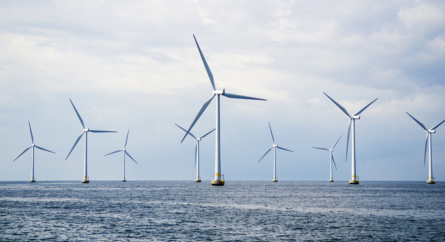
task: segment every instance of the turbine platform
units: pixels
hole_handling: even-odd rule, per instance
[[[334,180],[332,179],[330,179],[329,182],[334,182]]]
[[[212,180],[211,183],[212,186],[224,186],[224,180],[218,181],[220,180]]]
[[[33,177],[30,181],[30,183],[32,183],[36,182],[34,178]]]
[[[358,185],[359,184],[359,180],[351,180],[350,179],[349,184],[355,185]]]
[[[435,180],[429,180],[428,179],[427,184],[435,184]]]
[[[272,182],[278,182],[278,180],[277,179],[273,179]]]
[[[81,183],[89,183],[89,180],[85,179],[81,181],[83,182]]]
[[[125,178],[124,180],[123,178],[122,182],[126,182]]]
[[[201,182],[201,179],[198,178],[194,181],[197,182]]]

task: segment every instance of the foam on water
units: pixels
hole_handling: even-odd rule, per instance
[[[88,185],[77,182],[0,182],[0,240],[148,240],[261,240],[265,241],[278,240],[325,240],[360,241],[399,240],[408,241],[445,240],[445,184],[428,185],[424,182],[363,182],[357,186],[350,185],[346,182],[310,182],[228,181],[224,187],[211,187],[209,180],[198,183],[191,181],[164,181],[120,182],[92,181]]]

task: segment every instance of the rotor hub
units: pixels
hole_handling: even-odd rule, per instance
[[[213,91],[213,94],[219,95],[223,95],[225,93],[225,89],[221,90],[217,90]]]
[[[84,128],[84,132],[88,132],[89,130],[89,128],[86,128],[85,130]]]
[[[273,147],[277,147],[279,145],[273,144],[272,148]]]

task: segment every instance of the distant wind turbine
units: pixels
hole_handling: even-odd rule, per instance
[[[199,154],[199,146],[201,139],[205,137],[214,131],[216,129],[214,129],[202,136],[197,138],[190,132],[188,134],[194,138],[196,139],[195,154],[195,167],[198,169],[196,170],[197,176],[195,182],[201,182],[200,171],[200,164],[199,159],[200,155]],[[187,132],[187,130],[176,124],[174,124],[185,132]]]
[[[266,99],[263,99],[251,97],[232,94],[226,93],[225,89],[221,90],[216,90],[213,75],[204,57],[197,41],[194,35],[193,35],[198,49],[203,62],[211,83],[213,89],[212,96],[204,104],[200,110],[181,141],[182,142],[189,133],[202,114],[211,102],[216,95],[216,137],[215,172],[215,180],[212,180],[211,184],[216,186],[220,186],[224,185],[224,181],[221,178],[221,162],[220,139],[220,96],[224,96],[229,98],[244,99],[257,100],[261,100],[266,101]]]
[[[346,161],[347,159],[348,146],[349,140],[350,132],[352,132],[351,148],[352,154],[352,180],[349,181],[350,184],[359,184],[359,179],[357,179],[356,174],[356,165],[355,144],[355,121],[356,119],[360,119],[360,114],[373,103],[377,100],[379,99],[377,98],[359,111],[353,115],[351,115],[346,111],[347,110],[325,93],[324,94],[335,104],[348,116],[349,120],[349,124],[347,136],[346,153]]]
[[[125,152],[123,154],[123,178],[122,182],[126,182],[125,175],[125,155],[126,155],[130,158],[137,164],[138,164],[130,155],[126,150],[127,141],[128,141],[129,130],[128,129],[127,135],[126,142],[125,140],[124,148],[122,150],[118,150],[105,155],[103,156],[107,156],[115,153],[121,152]]]
[[[80,115],[75,107],[73,103],[70,98],[70,101],[80,121],[82,126],[84,129],[80,136],[78,137],[69,153],[66,158],[66,160],[67,160],[73,150],[76,146],[77,144],[84,134],[85,134],[85,144],[84,163],[84,177],[82,181],[82,183],[89,183],[89,179],[87,173],[87,148],[88,132],[97,133],[117,133],[117,131],[112,131],[92,130],[88,129],[90,128],[85,128],[84,122],[83,121]]]
[[[258,162],[259,163],[270,151],[270,150],[274,149],[274,160],[273,177],[273,182],[277,182],[278,181],[276,175],[276,148],[287,151],[292,152],[294,152],[293,151],[280,147],[279,146],[275,144],[274,138],[271,127],[270,123],[269,122],[269,126],[272,139],[273,143],[272,147],[269,149],[267,151],[263,156]]]
[[[330,178],[329,182],[334,182],[333,175],[332,163],[333,165],[334,163],[335,169],[337,169],[334,158],[332,153],[333,153],[335,147],[341,138],[343,136],[340,136],[340,137],[337,141],[332,147],[331,149],[315,147],[313,147],[311,148],[318,149],[328,151],[330,152]]]
[[[14,161],[16,160],[31,148],[32,148],[32,174],[30,182],[35,182],[34,173],[34,148],[37,148],[41,150],[56,154],[55,152],[45,149],[34,144],[33,136],[32,131],[30,124],[30,122],[28,122],[29,124],[30,133],[32,142],[32,145],[23,151]]]
[[[435,133],[437,128],[443,123],[445,122],[445,120],[441,122],[432,128],[428,130],[424,125],[408,113],[407,113],[410,117],[422,127],[426,132],[427,133],[426,138],[425,148],[424,159],[424,167],[425,165],[426,155],[428,143],[429,145],[429,177],[427,181],[427,184],[435,184],[435,180],[433,176],[432,163],[432,133]]]

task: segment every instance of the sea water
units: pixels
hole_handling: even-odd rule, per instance
[[[295,241],[307,240],[331,241],[445,241],[445,183],[438,182],[434,185],[428,185],[424,182],[370,182],[362,181],[360,185],[349,185],[347,181],[325,182],[280,181],[276,184],[269,181],[227,181],[224,187],[212,187],[209,180],[198,183],[191,181],[129,181],[125,183],[116,181],[91,181],[88,185],[78,182],[38,182],[34,183],[22,182],[0,182],[0,240],[129,240],[232,241]]]

